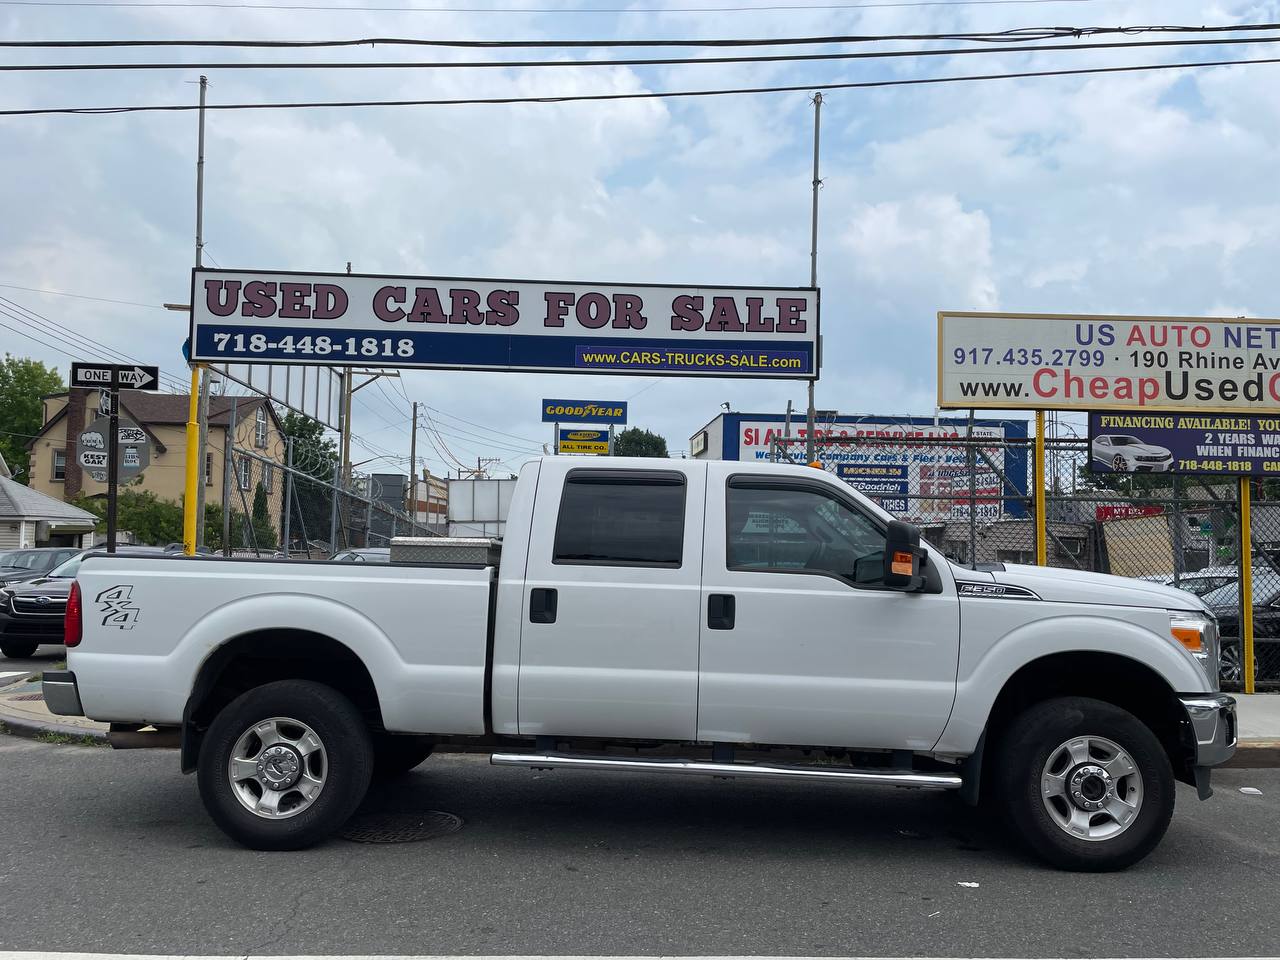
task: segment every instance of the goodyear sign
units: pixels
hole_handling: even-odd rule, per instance
[[[543,399],[542,404],[542,422],[550,423],[627,424],[627,401],[596,401],[553,399]]]
[[[607,430],[587,429],[560,429],[559,434],[558,452],[562,454],[574,454],[605,455],[609,454],[609,434]]]

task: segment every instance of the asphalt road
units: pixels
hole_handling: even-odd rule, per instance
[[[19,659],[13,659],[0,656],[0,674],[18,671],[23,671],[27,673],[37,673],[52,668],[66,659],[66,648],[60,645],[41,645],[32,657]],[[10,678],[2,678],[0,682],[0,686],[7,682]]]
[[[302,853],[260,854],[232,846],[205,817],[193,779],[179,775],[174,752],[112,752],[108,748],[53,746],[0,735],[0,771],[5,813],[0,819],[0,949],[186,954],[669,954],[1021,956],[1256,956],[1275,952],[1280,882],[1280,770],[1231,770],[1218,774],[1218,796],[1204,804],[1182,787],[1172,829],[1158,852],[1123,875],[1088,876],[1057,873],[1029,861],[947,795],[830,786],[734,783],[620,774],[544,773],[490,767],[483,757],[435,757],[402,782],[372,794],[367,808],[394,811],[444,810],[465,818],[461,831],[440,839],[401,845],[364,845],[338,840]],[[1240,786],[1258,787],[1262,796],[1242,795]]]
[[[54,664],[63,662],[67,657],[67,648],[60,644],[47,644],[36,647],[36,653],[21,659],[11,659],[7,657],[0,657],[0,674],[21,671],[25,673],[38,673],[54,668]],[[0,677],[0,686],[19,680],[20,677]]]

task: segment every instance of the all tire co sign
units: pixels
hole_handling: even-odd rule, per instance
[[[1280,409],[1280,320],[1207,318],[1044,315],[1027,314],[938,313],[938,363],[939,407],[947,408],[1024,409],[1085,409],[1236,412]]]
[[[820,292],[810,288],[714,287],[209,270],[193,270],[191,360],[246,363],[263,362],[450,369],[806,379],[816,379]]]

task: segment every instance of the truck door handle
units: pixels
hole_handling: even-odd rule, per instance
[[[531,623],[541,623],[548,624],[557,622],[558,591],[553,588],[533,588],[530,593],[530,610],[529,617]]]
[[[708,599],[708,607],[707,624],[709,629],[718,630],[733,630],[735,623],[735,596],[726,594],[709,594]]]

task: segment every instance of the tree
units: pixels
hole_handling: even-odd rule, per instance
[[[25,446],[43,425],[43,412],[42,395],[59,392],[66,389],[58,372],[36,360],[12,356],[6,353],[0,364],[0,451],[15,477],[27,483],[30,455]]]
[[[117,530],[131,532],[138,543],[162,546],[183,540],[183,509],[178,503],[160,498],[150,491],[121,487],[117,496]],[[74,505],[89,511],[100,519],[95,529],[104,533],[107,502],[104,496],[87,497],[83,496],[74,501]]]
[[[281,422],[282,433],[293,440],[293,462],[296,473],[293,488],[294,504],[284,504],[285,509],[292,510],[291,539],[328,540],[330,528],[330,516],[333,504],[332,484],[335,480],[339,456],[337,447],[333,440],[325,436],[326,428],[318,421],[290,410]]]
[[[646,429],[633,427],[616,434],[614,442],[614,456],[665,458],[669,456],[665,438]]]
[[[270,549],[274,550],[276,546],[277,534],[268,512],[268,500],[264,485],[260,481],[256,486],[251,512],[251,522],[255,546],[260,549]]]

